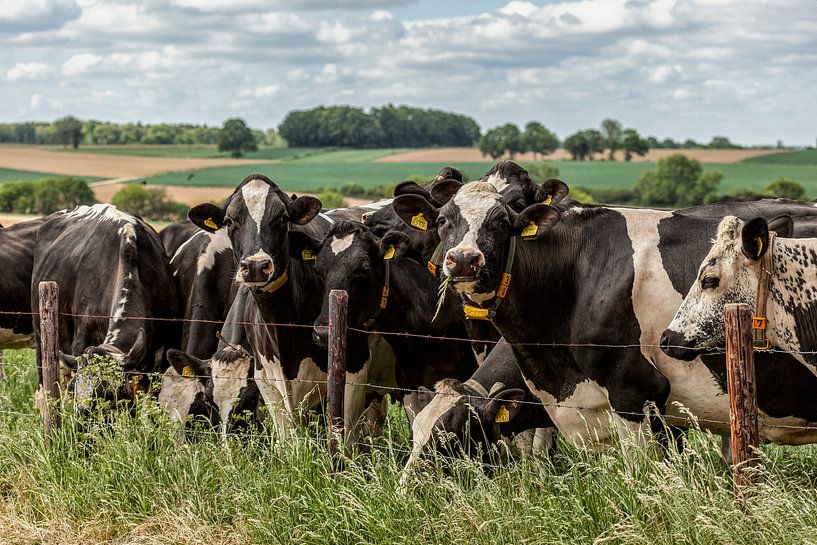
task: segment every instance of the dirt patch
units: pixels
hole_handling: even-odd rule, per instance
[[[477,148],[437,148],[418,150],[404,153],[400,153],[378,158],[373,162],[388,163],[449,163],[453,164],[471,162],[491,162],[491,158],[483,155]],[[726,164],[733,163],[749,158],[782,152],[776,149],[753,149],[721,150],[699,149],[653,149],[643,157],[634,157],[632,162],[654,162],[663,157],[679,153],[698,160],[703,163],[717,163]],[[527,153],[515,155],[514,159],[523,162],[542,160],[571,160],[570,154],[565,149],[558,149],[552,154],[544,156]],[[624,154],[620,152],[616,154],[617,160],[622,161]],[[596,159],[601,159],[603,155],[599,154]]]
[[[105,178],[119,178],[148,176],[157,174],[182,170],[190,170],[220,166],[231,166],[272,163],[277,162],[270,160],[251,160],[223,158],[198,159],[194,158],[152,157],[64,152],[31,147],[0,147],[0,167],[11,169],[79,176],[91,176]]]

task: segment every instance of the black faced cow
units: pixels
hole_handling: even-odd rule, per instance
[[[157,233],[146,223],[109,205],[99,204],[56,213],[48,217],[38,229],[31,284],[33,288],[31,308],[37,313],[39,306],[36,288],[41,281],[56,281],[60,289],[59,306],[60,310],[59,325],[61,356],[63,363],[77,370],[69,386],[81,412],[87,411],[95,400],[115,400],[132,398],[137,388],[147,384],[147,377],[133,374],[126,376],[123,372],[138,373],[156,370],[157,354],[178,342],[178,329],[173,322],[156,322],[147,318],[178,318],[177,295],[165,254]],[[103,356],[114,364],[104,372],[96,356]],[[35,328],[35,337],[39,351],[39,335]]]
[[[682,366],[659,349],[660,335],[682,301],[679,287],[695,278],[697,264],[708,248],[708,242],[726,209],[738,215],[759,214],[771,218],[786,213],[795,216],[795,229],[815,226],[815,208],[809,203],[773,200],[673,212],[656,210],[559,205],[557,196],[545,205],[538,194],[520,213],[512,209],[491,183],[466,184],[440,208],[417,196],[400,196],[392,204],[407,224],[420,212],[439,232],[445,252],[443,273],[462,296],[467,312],[475,318],[490,318],[512,346],[531,390],[544,402],[558,428],[574,443],[605,441],[616,431],[624,438],[643,437],[650,419],[644,416],[653,406],[673,417],[685,418],[675,401],[690,409],[692,413],[721,431],[728,425],[728,403],[718,376],[718,362],[696,360],[692,366]],[[800,373],[796,360],[790,357],[774,366],[788,376],[757,385],[779,393],[779,382],[817,381]],[[762,410],[774,415],[797,414],[811,419],[817,407],[770,396],[776,400]],[[771,432],[766,438],[783,442],[802,441],[797,433]],[[608,426],[608,410],[613,410],[614,430]],[[515,258],[508,258],[515,245]]]
[[[30,313],[31,309],[31,279],[37,231],[42,224],[42,218],[0,229],[0,269],[4,270],[0,278],[0,339],[0,349],[6,348],[10,349],[34,347],[33,324]]]

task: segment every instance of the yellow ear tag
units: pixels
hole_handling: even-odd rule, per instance
[[[552,195],[548,195],[542,202],[541,204],[549,205],[552,201]]]
[[[394,245],[390,245],[388,250],[385,252],[383,260],[390,260],[394,257],[395,253],[395,249]]]
[[[187,377],[196,377],[195,372],[191,366],[188,365],[183,367],[182,372],[182,376]]]
[[[495,417],[495,423],[507,423],[510,419],[510,415],[508,410],[503,404],[498,410]]]
[[[524,239],[532,239],[536,237],[538,233],[538,225],[532,221],[521,231],[521,237]]]
[[[437,266],[429,260],[427,263],[427,268],[432,275],[436,277],[437,271]]]
[[[214,222],[212,218],[207,218],[203,223],[204,223],[204,225],[212,229],[216,230],[220,227]]]
[[[411,226],[422,231],[426,231],[428,227],[428,221],[424,216],[422,212],[421,212],[411,218]]]
[[[308,261],[317,259],[314,253],[311,249],[303,249],[301,253],[301,257],[303,261]]]
[[[763,247],[763,243],[761,238],[757,236],[756,241],[758,247],[757,252],[757,257],[760,257],[762,252]]]

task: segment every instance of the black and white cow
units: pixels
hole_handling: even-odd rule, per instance
[[[560,431],[573,443],[604,443],[616,432],[623,438],[644,437],[653,420],[645,416],[651,405],[675,418],[685,419],[680,403],[709,425],[719,432],[727,428],[728,403],[719,377],[722,358],[684,366],[664,354],[658,345],[662,331],[677,309],[714,232],[726,209],[740,215],[763,215],[771,218],[786,213],[795,216],[795,237],[799,228],[814,229],[816,209],[809,203],[775,200],[707,207],[676,212],[656,210],[558,205],[558,190],[547,206],[537,194],[520,213],[512,209],[491,183],[466,184],[440,208],[417,196],[400,196],[392,204],[407,224],[420,212],[438,230],[446,252],[443,272],[470,307],[479,309],[478,315],[493,307],[503,271],[512,276],[506,297],[497,308],[493,323],[512,345],[530,389],[542,400]],[[815,409],[777,398],[779,377],[758,386],[769,389],[775,402],[762,410],[807,416]],[[804,377],[793,357],[778,363],[776,369],[786,375],[785,384],[798,380],[815,383],[815,376]],[[510,270],[504,271],[511,237],[520,237]],[[778,433],[771,439],[782,442],[800,441],[795,434]],[[607,426],[610,409],[616,428]]]
[[[168,225],[162,229],[159,233],[162,243],[168,257],[173,256],[179,247],[198,231],[198,227],[190,221],[186,220]]]
[[[31,280],[37,229],[42,225],[43,219],[36,219],[0,229],[0,269],[4,270],[0,278],[0,339],[0,349],[30,348],[34,346],[33,325],[30,313],[31,309]]]
[[[390,332],[464,339],[468,334],[456,301],[446,293],[438,310],[437,282],[424,265],[402,255],[409,243],[407,235],[393,231],[382,240],[361,223],[343,219],[333,225],[322,242],[307,247],[316,255],[316,270],[325,283],[322,311],[315,322],[315,340],[324,346],[327,342],[328,322],[328,294],[332,289],[345,290],[349,295],[348,324],[353,329],[375,331],[373,335],[351,330],[347,342],[347,363],[353,359],[364,360],[370,357],[371,336],[377,337],[390,346],[389,356],[394,357],[393,366],[397,388],[415,390],[420,386],[432,386],[442,378],[466,379],[478,367],[475,354],[468,343],[410,336],[389,335]],[[415,395],[398,396],[404,403],[410,418],[419,410]]]
[[[178,318],[177,294],[165,253],[157,233],[145,222],[110,205],[98,204],[55,213],[45,219],[37,233],[31,284],[33,288],[31,307],[36,314],[39,308],[36,286],[43,281],[55,281],[59,286],[59,324],[61,361],[77,371],[69,386],[81,413],[87,412],[95,400],[109,401],[133,398],[137,389],[147,385],[149,379],[144,375],[127,375],[123,372],[149,372],[160,369],[163,350],[178,342],[178,329],[172,321],[157,322],[146,318]],[[114,367],[101,374],[94,356],[104,356],[114,362]],[[35,327],[35,338],[39,353],[39,333]]]
[[[238,264],[235,281],[248,288],[252,304],[247,304],[244,315],[247,343],[255,361],[254,379],[279,429],[288,430],[303,410],[317,407],[325,397],[326,351],[315,344],[312,338],[312,324],[320,312],[323,284],[315,271],[313,256],[293,251],[290,239],[291,232],[320,241],[335,220],[327,213],[320,213],[321,203],[313,197],[304,196],[293,198],[284,193],[268,178],[258,173],[245,178],[221,208],[208,203],[190,209],[189,218],[199,227],[212,233],[225,228]],[[357,422],[362,413],[365,396],[363,388],[349,387],[346,393],[346,413],[348,422]],[[366,369],[349,366],[350,384],[366,383]],[[358,219],[369,208],[356,211]],[[353,212],[341,211],[342,217]]]
[[[432,445],[443,454],[481,451],[486,456],[490,456],[490,447],[503,439],[510,439],[525,431],[536,429],[532,447],[535,451],[552,448],[552,432],[553,424],[544,406],[529,390],[521,374],[511,347],[502,340],[491,351],[473,375],[463,382],[455,379],[446,379],[437,383],[433,391],[421,387],[420,403],[423,407],[412,423],[412,450],[405,469],[409,469],[427,447]]]

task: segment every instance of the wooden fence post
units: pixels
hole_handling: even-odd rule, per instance
[[[732,465],[735,490],[736,495],[742,486],[753,483],[753,473],[744,471],[758,466],[757,449],[759,444],[756,383],[752,343],[752,313],[747,304],[726,304],[724,310],[724,320],[726,340],[727,383],[730,406],[730,422],[732,449]]]
[[[57,282],[39,282],[40,351],[42,370],[44,398],[44,437],[46,446],[50,445],[52,439],[60,424],[58,402],[60,395],[59,372],[59,331],[58,312],[59,290]]]
[[[344,433],[344,400],[346,377],[347,310],[348,306],[348,293],[343,290],[331,290],[329,296],[328,369],[327,399],[329,427],[328,446],[330,454],[334,458],[337,453],[339,443]]]

